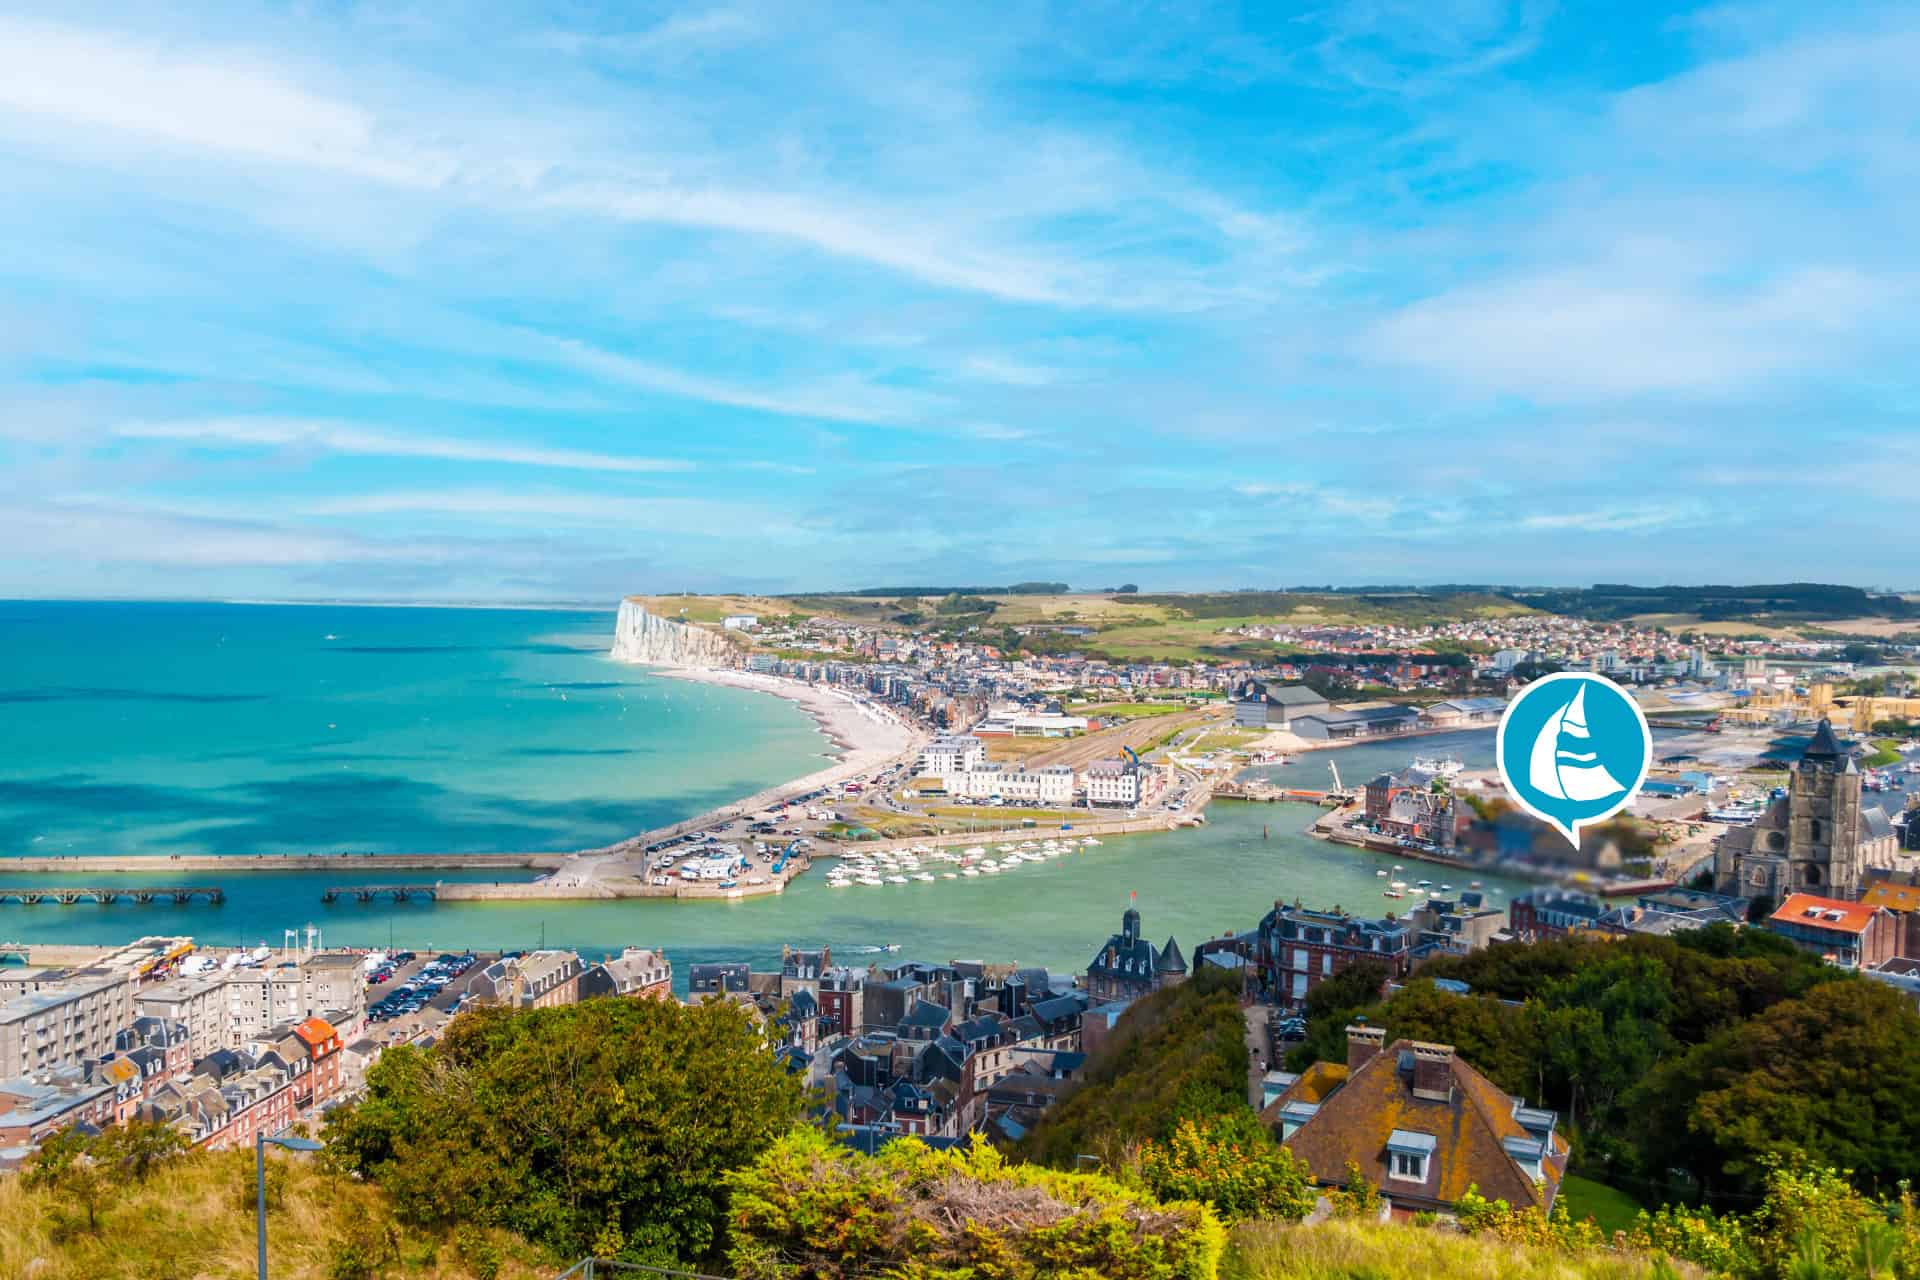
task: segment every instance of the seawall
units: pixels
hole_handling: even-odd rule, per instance
[[[11,874],[85,872],[167,875],[180,871],[272,871],[465,870],[506,869],[547,870],[562,866],[569,855],[558,852],[531,853],[427,854],[150,855],[38,856],[0,858],[0,878]]]

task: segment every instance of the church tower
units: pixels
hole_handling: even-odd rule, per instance
[[[1828,721],[1823,718],[1803,756],[1791,772],[1789,787],[1788,889],[1841,899],[1857,898],[1862,886],[1864,862],[1861,840],[1863,779],[1851,755],[1840,746]]]

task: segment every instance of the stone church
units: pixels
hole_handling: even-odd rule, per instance
[[[1851,752],[1841,746],[1827,720],[1822,720],[1807,748],[1791,770],[1786,797],[1775,800],[1751,826],[1731,828],[1720,840],[1715,855],[1716,892],[1749,898],[1766,897],[1777,902],[1798,891],[1836,899],[1856,900],[1866,885],[1869,871],[1895,867],[1898,845],[1887,813],[1863,803],[1863,777]]]

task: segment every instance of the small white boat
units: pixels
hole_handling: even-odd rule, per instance
[[[1000,873],[1000,867],[995,864],[983,864],[980,869],[983,874],[990,875],[996,875]]]
[[[895,874],[887,877],[887,882],[895,884],[905,884],[909,883],[908,879],[903,875]]]
[[[952,872],[944,872],[940,874],[942,879],[951,880],[958,878],[956,873]]]
[[[1380,878],[1386,878],[1389,874],[1385,869],[1375,871],[1376,876]]]
[[[914,880],[922,882],[934,882],[936,877],[930,873],[920,872],[913,876]]]
[[[967,867],[960,873],[966,877],[976,877],[982,874],[981,869],[974,867]]]
[[[1081,844],[1086,847],[1099,847],[1103,842],[1091,836],[1081,839]]]
[[[882,880],[876,876],[869,875],[861,877],[858,881],[861,885],[866,886],[877,887],[883,884]]]

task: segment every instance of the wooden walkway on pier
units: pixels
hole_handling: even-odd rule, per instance
[[[415,898],[437,899],[439,886],[431,884],[387,884],[330,887],[321,894],[322,903],[332,903],[349,896],[362,903],[371,902],[379,898],[390,898],[396,902],[405,902]]]
[[[201,897],[212,905],[221,905],[226,898],[223,889],[217,886],[117,887],[112,888],[83,886],[35,886],[31,887],[0,887],[0,904],[36,905],[50,901],[69,906],[84,900],[106,905],[124,898],[140,904],[169,901],[176,905],[186,905]]]

